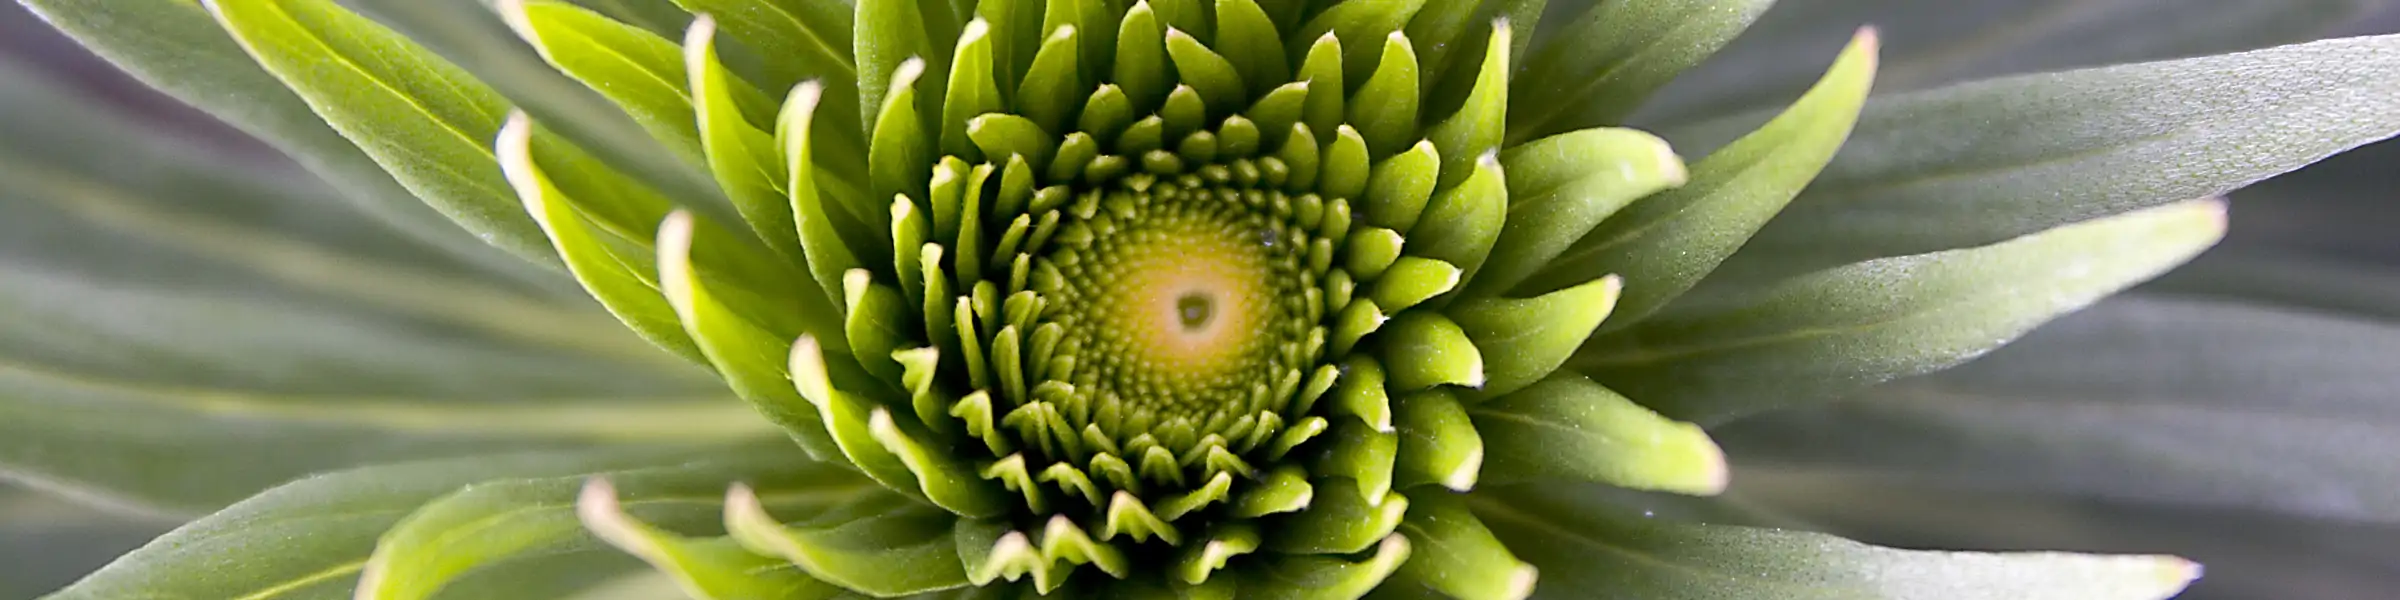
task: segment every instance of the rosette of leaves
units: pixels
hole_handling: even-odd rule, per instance
[[[2198,575],[2194,564],[2163,556],[1959,555],[1877,549],[1812,534],[1688,524],[1592,509],[1628,492],[1715,496],[1729,485],[1726,457],[1702,426],[1955,364],[2190,258],[2223,234],[2223,202],[2198,199],[2393,132],[2394,57],[2374,38],[1899,97],[1879,118],[1904,124],[1967,107],[2012,103],[2020,112],[1964,132],[1888,127],[1863,143],[1922,147],[1946,168],[1886,181],[1862,164],[1825,183],[1854,202],[1786,212],[1859,126],[1880,55],[1877,33],[1862,29],[1788,106],[1688,126],[1688,138],[1717,146],[1688,164],[1659,137],[1619,125],[1656,90],[1733,39],[1767,2],[1116,0],[679,0],[675,2],[216,0],[93,4],[25,1],[117,62],[318,160],[315,170],[370,194],[402,192],[482,240],[554,271],[496,265],[406,204],[375,208],[462,271],[519,277],[509,297],[551,293],[561,272],[654,355],[547,312],[412,315],[447,327],[547,343],[656,372],[533,383],[535,388],[640,392],[691,384],[692,371],[644,363],[682,360],[730,396],[707,402],[494,403],[452,413],[428,404],[326,422],[418,425],[421,457],[448,443],[552,452],[358,471],[292,483],[186,527],[59,594],[63,598],[163,595],[385,599],[562,593],[620,573],[601,545],[641,559],[670,587],[696,599],[949,596],[1249,598],[1795,597],[2163,598]],[[2183,121],[2221,117],[2212,103],[2145,130],[2137,120],[2012,154],[2015,131],[2049,135],[2118,97],[2166,98],[2194,80],[2277,69],[2308,94],[2208,97],[2227,106],[2273,106],[2288,127],[2223,132]],[[2079,161],[2067,180],[2121,166],[2163,181],[2184,169],[2143,157],[2259,146],[2267,157],[2088,201],[2026,196],[2020,205],[1922,206],[1911,188],[1970,190],[1985,168],[2038,179],[2054,151]],[[185,60],[242,60],[244,81],[210,82],[173,71]],[[327,264],[268,274],[303,281],[382,276]],[[357,300],[414,306],[408,289],[381,287]],[[454,308],[509,303],[509,299],[443,297]],[[1590,556],[1596,547],[1679,567]],[[1952,157],[1960,145],[1999,148],[1972,161]]]

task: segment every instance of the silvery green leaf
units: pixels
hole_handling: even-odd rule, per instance
[[[340,188],[339,196],[410,236],[490,269],[516,277],[556,283],[555,276],[526,266],[521,260],[487,248],[423,203],[364,152],[316,116],[303,101],[256,64],[196,3],[173,0],[135,0],[105,4],[68,0],[23,0],[23,4],[50,24],[146,83],[169,93],[265,141]]]
[[[2112,300],[2038,331],[2017,344],[1950,372],[1873,389],[1848,402],[1732,423],[1718,432],[1736,461],[1763,468],[1869,474],[1968,489],[2034,491],[2134,502],[2254,511],[2365,523],[2400,524],[2400,478],[2392,478],[2390,456],[2400,452],[2400,413],[2389,402],[2400,386],[2388,358],[2400,354],[2400,327],[2387,316],[2156,295]]]
[[[699,169],[668,152],[624,112],[544,62],[533,49],[510,31],[486,0],[338,0],[402,34],[492,86],[516,106],[600,158],[657,187],[673,192],[686,203],[712,202],[719,192]]]
[[[1669,125],[1771,107],[1795,96],[1809,84],[1817,66],[1805,58],[1837,49],[1848,30],[1871,24],[1888,33],[1889,66],[1882,88],[1893,91],[1912,90],[1994,76],[2241,51],[2320,38],[2363,14],[2375,0],[2030,0],[1970,2],[1926,2],[1910,0],[1785,0],[1769,11],[1723,51],[1670,85],[1634,119],[1645,126]]]
[[[506,570],[529,560],[603,547],[578,516],[577,492],[586,489],[588,477],[580,475],[484,482],[435,499],[412,512],[380,537],[358,580],[359,600],[421,600],[433,597],[472,572],[490,569]],[[668,531],[715,533],[722,530],[725,488],[737,479],[760,493],[764,503],[785,515],[810,515],[876,491],[873,484],[841,466],[810,461],[789,447],[739,458],[733,463],[669,465],[611,473],[605,477],[619,514]]]
[[[1993,80],[1872,100],[1848,143],[1811,188],[1723,267],[1719,293],[1738,293],[1746,283],[1843,262],[1983,244],[2059,225],[2146,207],[2216,195],[2400,132],[2400,35],[2333,40],[2222,56]]]
[[[426,503],[480,482],[560,477],[671,465],[706,470],[708,463],[690,463],[694,458],[733,449],[727,445],[696,449],[631,447],[604,451],[499,455],[374,467],[323,475],[281,486],[175,530],[51,596],[50,600],[137,598],[208,598],[349,599],[356,575],[366,565],[379,537]],[[787,445],[749,446],[749,452],[804,461]],[[755,458],[746,469],[718,467],[727,480],[758,472]],[[519,586],[520,593],[544,593]]]
[[[2382,597],[2400,581],[2389,549],[2400,543],[2400,531],[2350,522],[2316,520],[2238,510],[2212,510],[2088,500],[2064,495],[1976,492],[1925,482],[1825,471],[1806,472],[1752,469],[1744,471],[1730,497],[1752,511],[1763,510],[1844,536],[1881,544],[1987,550],[2064,549],[2085,552],[2128,553],[2171,552],[2208,566],[2206,575],[2177,599],[2182,600],[2249,600],[2287,597],[2364,600]]]
[[[1611,502],[1609,495],[1571,484],[1484,490],[1469,497],[1473,511],[1515,554],[1541,569],[1542,580],[1533,597],[1663,600],[1742,598],[1822,599],[2081,600],[2165,600],[2199,575],[2197,564],[2168,556],[2103,556],[2057,553],[1988,553],[1917,551],[1874,547],[1818,533],[1676,522],[1651,516],[1638,509]]]
[[[1889,380],[1947,368],[1988,351],[2059,314],[2076,309],[2179,264],[2220,239],[2225,225],[2222,203],[2201,201],[2166,206],[2064,227],[1994,245],[1858,263],[1790,279],[1761,292],[1726,302],[1684,304],[1640,325],[1597,338],[1568,365],[1672,418],[1709,422],[1773,407],[1787,406]]]
[[[13,317],[0,322],[0,410],[8,413],[0,443],[0,469],[48,487],[70,489],[153,510],[207,510],[306,473],[376,462],[504,449],[581,445],[608,439],[651,438],[642,431],[663,417],[678,422],[666,437],[742,435],[761,429],[754,416],[725,402],[715,384],[668,355],[630,338],[590,307],[492,278],[324,200],[327,192],[286,171],[266,170],[172,139],[146,141],[107,110],[16,70],[0,69],[0,184],[0,303]],[[577,411],[559,412],[561,402],[590,402]]]

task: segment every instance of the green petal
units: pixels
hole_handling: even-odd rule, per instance
[[[1520,600],[1534,593],[1538,574],[1536,567],[1519,560],[1471,513],[1462,497],[1442,491],[1426,491],[1410,495],[1414,507],[1399,529],[1421,550],[1401,567],[1395,579],[1415,582],[1459,600]]]
[[[1313,480],[1312,485],[1321,493],[1302,511],[1268,520],[1265,549],[1284,554],[1346,554],[1366,550],[1393,532],[1408,512],[1409,500],[1396,492],[1388,492],[1376,497],[1365,497],[1357,483],[1347,479],[1334,478]]]
[[[1365,596],[1408,560],[1411,546],[1404,535],[1390,535],[1377,544],[1371,553],[1354,562],[1348,559],[1323,556],[1289,556],[1267,562],[1243,578],[1241,589],[1245,598],[1261,598],[1269,600],[1352,600]]]
[[[1520,87],[1511,102],[1507,136],[1512,144],[1563,132],[1597,126],[1616,125],[1680,73],[1702,63],[1744,31],[1775,3],[1771,0],[1658,0],[1632,3],[1597,2],[1555,33],[1551,42],[1533,51],[1518,78]]]
[[[1480,351],[1457,324],[1444,316],[1415,311],[1401,314],[1379,330],[1380,358],[1390,374],[1392,389],[1396,391],[1415,391],[1439,385],[1480,386],[1485,380],[1484,364]]]
[[[1484,55],[1467,98],[1457,111],[1428,128],[1427,140],[1433,143],[1442,159],[1438,189],[1447,190],[1475,174],[1488,155],[1500,147],[1507,120],[1506,114],[1510,67],[1511,30],[1505,20],[1493,23],[1491,37],[1487,42]]]
[[[1630,129],[1589,129],[1546,138],[1511,148],[1499,156],[1508,181],[1509,217],[1481,271],[1461,295],[1465,297],[1497,296],[1510,290],[1566,252],[1569,246],[1627,205],[1663,189],[1680,186],[1689,178],[1683,163],[1660,138]]]
[[[1620,300],[1617,318],[1602,328],[1610,332],[1637,323],[1691,288],[1737,250],[1806,187],[1848,135],[1874,78],[1879,39],[1868,29],[1855,38],[1814,89],[1767,125],[1693,165],[1690,184],[1640,201],[1598,227],[1528,285],[1541,289],[1555,286],[1570,273],[1609,269],[1626,279],[1627,294]]]
[[[1978,355],[2061,313],[2073,310],[2180,263],[2217,241],[2224,232],[2223,203],[2201,200],[2065,227],[1991,246],[1866,262],[1797,278],[1739,305],[1696,306],[1650,324],[1603,336],[1575,358],[1572,367],[1673,417],[1706,421],[1794,403],[1895,378],[1943,369]],[[1728,377],[1725,373],[1776,373],[1778,377]]]
[[[654,269],[639,269],[640,262],[627,263],[606,246],[607,241],[587,224],[585,218],[573,208],[575,204],[553,185],[531,157],[529,148],[534,125],[519,113],[499,133],[496,151],[505,175],[525,205],[580,283],[626,326],[658,346],[700,363],[706,360],[672,308],[656,289],[657,274]]]
[[[1358,129],[1376,156],[1385,156],[1397,153],[1416,141],[1418,133],[1419,73],[1417,58],[1408,37],[1395,32],[1385,38],[1380,61],[1372,74],[1347,104],[1349,112],[1345,120]]]
[[[785,525],[766,512],[758,495],[747,486],[736,485],[726,498],[725,527],[746,549],[785,558],[816,578],[856,592],[885,597],[938,591],[970,585],[950,535],[957,517],[935,508],[895,497],[868,498],[792,525]]]
[[[734,76],[717,58],[714,21],[704,16],[695,20],[684,41],[684,59],[697,126],[711,172],[750,228],[771,249],[794,262],[806,262],[799,245],[791,203],[784,188],[789,177],[770,131],[774,118],[763,95]],[[749,105],[759,107],[757,116],[748,115],[737,98],[750,98]]]
[[[660,287],[690,335],[733,389],[817,456],[829,458],[834,450],[825,434],[826,425],[803,397],[792,389],[786,367],[773,359],[785,345],[782,333],[769,331],[732,310],[696,274],[691,255],[695,224],[691,214],[677,212],[661,225],[658,243]],[[841,339],[839,324],[827,323],[813,328],[834,339]]]
[[[1400,436],[1393,477],[1395,485],[1404,488],[1433,484],[1459,491],[1466,491],[1475,487],[1485,460],[1484,442],[1455,396],[1443,390],[1432,390],[1405,395],[1396,400],[1395,420]]]
[[[1490,484],[1578,479],[1629,488],[1711,496],[1724,490],[1729,478],[1724,453],[1699,426],[1667,419],[1577,374],[1559,372],[1524,390],[1466,408],[1476,431],[1483,434],[1487,453],[1484,480]]]
[[[781,560],[751,552],[729,538],[690,539],[656,527],[626,512],[616,489],[606,478],[591,478],[575,506],[582,525],[611,546],[639,558],[672,581],[673,590],[699,600],[735,600],[764,597],[805,599],[834,598],[845,590],[810,577]]]
[[[1484,349],[1485,381],[1481,387],[1466,394],[1470,401],[1514,392],[1557,370],[1611,313],[1622,289],[1621,281],[1612,276],[1530,299],[1477,299],[1448,306],[1443,312],[1461,327],[1478,349]]]
[[[1250,84],[1248,95],[1255,97],[1292,79],[1291,65],[1276,24],[1255,0],[1215,0],[1215,28],[1211,46],[1233,63],[1242,79]]]
[[[603,541],[622,546],[633,541],[642,548],[633,552],[647,559],[703,566],[713,561],[702,559],[687,563],[675,555],[716,554],[661,529],[707,531],[717,525],[722,488],[733,478],[746,478],[768,489],[786,511],[820,511],[871,486],[838,466],[814,462],[787,450],[691,468],[646,469],[611,473],[604,479],[579,476],[485,482],[436,499],[410,513],[382,536],[359,578],[360,600],[420,600],[431,597],[473,570],[509,568],[514,562],[542,555],[591,549],[595,545],[584,529],[588,521]],[[784,579],[780,584],[815,588],[822,595],[833,588],[801,577]],[[560,502],[577,494],[583,491],[580,507]],[[727,558],[746,563],[758,562],[739,555]]]
[[[900,74],[903,64],[913,59],[923,61],[949,58],[947,53],[935,53],[934,38],[947,43],[952,37],[933,38],[927,24],[929,20],[915,0],[862,0],[855,3],[855,12],[851,22],[855,28],[850,51],[856,62],[856,83],[859,93],[862,122],[876,124],[875,140],[883,138],[879,116],[887,112],[887,93]],[[933,76],[939,82],[947,70],[928,64],[918,73]]]

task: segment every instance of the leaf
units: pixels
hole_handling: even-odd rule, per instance
[[[1486,448],[1483,480],[1487,485],[1576,479],[1635,489],[1706,495],[1722,492],[1729,481],[1724,452],[1699,426],[1669,420],[1581,376],[1562,372],[1518,392],[1465,408]]]
[[[1795,278],[1743,301],[1689,305],[1634,328],[1600,337],[1569,365],[1673,418],[1709,422],[1773,407],[1787,406],[1893,379],[1943,369],[1982,354],[2063,312],[2071,311],[2183,262],[2221,238],[2225,225],[2222,203],[2198,200],[2065,227],[1995,245],[1859,263]]]
[[[1951,372],[1867,391],[1854,401],[1738,422],[1719,433],[1744,466],[1783,471],[1865,475],[1959,488],[2050,493],[2128,502],[2253,511],[2359,523],[2400,524],[2400,479],[2392,478],[2387,458],[2400,450],[2400,414],[2388,401],[2400,384],[2387,359],[2400,351],[2400,327],[2391,320],[2288,306],[2140,295],[2110,301],[2037,331],[2018,343]]]
[[[12,598],[34,598],[70,584],[76,578],[145,543],[171,527],[175,523],[127,517],[90,506],[88,499],[49,496],[30,489],[0,484],[0,595]]]
[[[397,34],[322,0],[213,0],[204,4],[258,62],[308,101],[310,108],[374,159],[419,198],[486,240],[523,257],[551,261],[539,232],[519,207],[510,204],[487,145],[507,108],[507,101],[463,72]]]
[[[353,579],[365,564],[378,536],[426,503],[478,482],[571,476],[607,471],[680,464],[696,456],[732,451],[731,447],[717,446],[696,453],[689,449],[630,448],[607,451],[494,455],[466,459],[381,466],[317,476],[272,489],[167,534],[51,596],[49,600],[141,598],[274,598],[349,599]]]
[[[23,0],[23,4],[47,22],[142,81],[264,140],[343,192],[337,197],[414,239],[513,280],[559,283],[556,277],[476,241],[398,182],[371,157],[320,119],[304,102],[253,61],[224,31],[215,26],[197,3],[183,0],[130,0],[103,5],[79,0]]]
[[[2199,565],[2167,556],[2102,556],[2053,553],[1980,553],[1917,551],[1880,548],[1817,533],[1671,522],[1645,516],[1641,511],[1608,502],[1588,487],[1558,486],[1484,490],[1468,497],[1474,513],[1514,554],[1540,568],[1542,577],[1533,597],[1664,600],[1738,598],[1832,599],[2077,600],[2165,600],[2199,576]]]
[[[2242,600],[2302,594],[2330,598],[2375,598],[2394,585],[2390,547],[2400,539],[2392,529],[2344,521],[2317,520],[2245,511],[2201,510],[2164,505],[2100,502],[2059,495],[1975,492],[1856,474],[1747,469],[1733,493],[1745,504],[1807,519],[1814,526],[1882,544],[1916,547],[1991,549],[2072,549],[2085,552],[2170,552],[2207,565],[2207,575],[2176,598],[2180,600]]]
[[[2236,52],[2321,38],[2360,18],[2375,3],[2362,0],[2133,0],[2095,3],[2072,0],[2034,0],[1961,5],[1892,0],[1812,0],[1806,4],[1768,11],[1737,39],[1703,64],[1681,75],[1633,119],[1642,126],[1669,126],[1773,107],[1800,93],[1813,79],[1818,66],[1810,58],[1834,51],[1848,32],[1863,24],[1875,24],[1887,34],[1886,91],[1914,90],[1998,76]]]
[[[1734,288],[1782,275],[1844,262],[1984,244],[2055,226],[2157,205],[2218,195],[2400,131],[2400,35],[2334,40],[2231,55],[2003,79],[1889,97],[1871,102],[1850,142],[1807,193],[1724,267]]]
[[[431,598],[467,572],[490,569],[505,570],[527,559],[602,547],[578,518],[576,499],[590,477],[574,476],[482,482],[434,500],[408,514],[380,537],[359,579],[359,600],[417,600]],[[819,512],[878,488],[841,466],[811,461],[790,447],[776,444],[716,462],[614,472],[606,477],[620,511],[653,527],[712,536],[721,530],[724,488],[738,480],[760,491],[766,502],[789,514]]]
[[[624,169],[646,183],[668,190],[687,204],[715,206],[720,196],[705,174],[692,164],[676,159],[628,115],[601,96],[547,64],[534,49],[510,31],[488,0],[337,0],[388,27],[486,83],[521,110],[539,119],[566,139],[591,152],[611,166]]]
[[[1595,128],[1562,134],[1512,147],[1499,156],[1508,180],[1509,211],[1505,224],[1483,268],[1461,296],[1468,298],[1496,296],[1514,287],[1567,251],[1572,244],[1625,206],[1658,191],[1684,184],[1689,176],[1683,162],[1660,138],[1628,129]]]
[[[1814,89],[1766,125],[1692,165],[1688,185],[1634,202],[1624,211],[1603,222],[1523,286],[1543,291],[1611,272],[1626,279],[1626,291],[1613,320],[1602,326],[1605,332],[1636,324],[1690,289],[1778,215],[1811,182],[1851,132],[1874,79],[1879,53],[1875,31],[1861,30]]]
[[[1507,145],[1574,130],[1618,124],[1675,76],[1710,57],[1740,34],[1772,4],[1772,0],[1656,0],[1645,2],[1594,2],[1571,22],[1546,35],[1547,43],[1536,43],[1517,75],[1508,112]]]

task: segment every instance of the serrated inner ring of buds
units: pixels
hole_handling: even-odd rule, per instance
[[[1209,506],[1226,502],[1264,474],[1254,465],[1278,463],[1323,426],[1294,428],[1339,372],[1329,364],[1327,317],[1349,303],[1355,284],[1333,264],[1351,224],[1347,199],[1328,199],[1294,185],[1281,158],[1260,155],[1257,126],[1237,114],[1212,127],[1182,134],[1171,152],[1156,142],[1169,127],[1160,116],[1136,121],[1128,131],[1080,132],[1067,136],[1056,162],[1081,154],[1081,165],[1052,163],[1050,185],[1013,198],[1005,184],[987,201],[998,207],[1024,206],[1000,233],[999,254],[991,264],[1008,282],[976,283],[1002,298],[997,325],[960,330],[959,345],[982,348],[993,376],[952,410],[969,421],[969,433],[998,455],[983,473],[1033,497],[1031,518],[1110,508],[1118,491],[1137,495],[1144,509],[1170,528],[1208,522]],[[1033,165],[1022,160],[975,166],[949,156],[936,166],[936,182],[979,173],[998,178]],[[996,420],[990,430],[972,426],[980,412]]]

